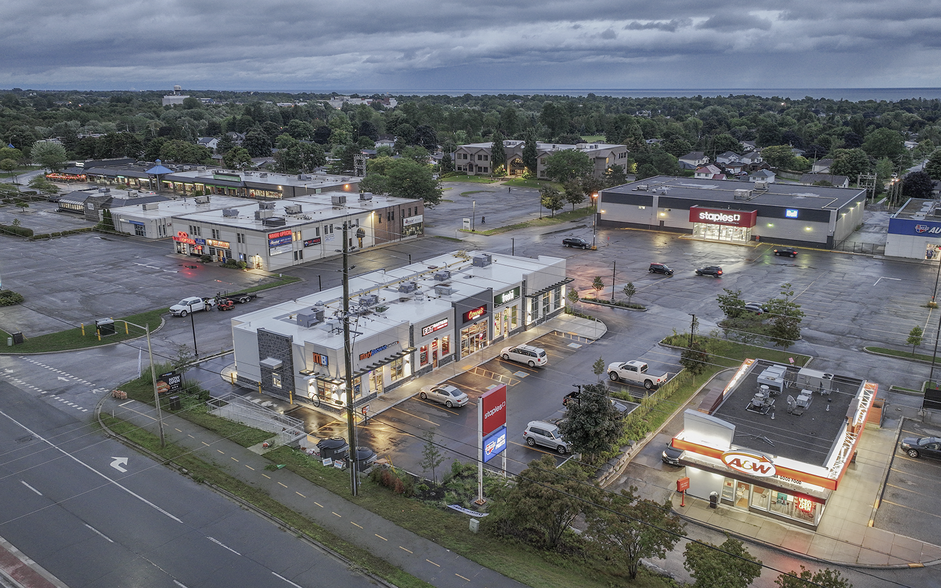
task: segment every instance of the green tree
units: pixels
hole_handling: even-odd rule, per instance
[[[771,335],[777,345],[786,349],[795,343],[800,337],[802,319],[804,315],[800,305],[794,302],[794,292],[790,283],[786,283],[781,286],[780,298],[769,300],[766,306],[771,317]]]
[[[427,429],[423,435],[424,443],[422,451],[422,459],[419,464],[422,468],[423,472],[431,471],[432,475],[432,483],[437,484],[436,470],[441,464],[445,458],[438,445],[435,441],[435,429]]]
[[[601,382],[604,375],[606,371],[606,363],[603,358],[604,357],[599,357],[592,365],[592,370],[596,377],[598,382]]]
[[[885,157],[894,160],[900,156],[905,152],[904,137],[897,131],[887,128],[880,128],[868,134],[863,142],[862,149],[871,157],[877,159]]]
[[[578,402],[568,403],[565,419],[560,423],[559,428],[563,438],[571,444],[573,452],[581,453],[587,463],[596,463],[606,454],[615,448],[623,432],[623,422],[620,411],[611,403],[605,383],[583,384]]]
[[[30,156],[33,161],[40,164],[45,168],[55,171],[61,170],[67,158],[65,148],[60,144],[52,142],[39,142],[34,143],[30,151]]]
[[[504,141],[504,136],[499,132],[495,132],[493,138],[493,142],[491,148],[491,172],[496,172],[497,169],[505,166],[507,162],[507,158],[503,143]]]
[[[29,180],[29,187],[44,193],[53,194],[57,194],[60,188],[50,181],[43,175],[38,175]]]
[[[546,177],[556,182],[563,183],[570,180],[574,180],[586,175],[592,174],[593,169],[593,165],[591,160],[586,153],[572,149],[554,152],[544,159],[544,168]]]
[[[489,516],[483,519],[484,530],[499,536],[525,537],[536,540],[538,546],[548,549],[557,549],[569,527],[593,500],[598,492],[585,469],[570,461],[558,468],[552,455],[545,455],[539,459],[530,462],[528,467],[517,476],[515,485],[506,486],[496,493]]]
[[[251,157],[267,157],[271,155],[271,140],[267,134],[263,131],[261,127],[256,127],[247,133],[243,141],[243,148],[247,150]]]
[[[628,183],[628,177],[624,167],[616,164],[608,167],[604,173],[603,180],[604,178],[604,187],[612,187],[622,185]]]
[[[0,170],[9,173],[16,169],[17,163],[15,160],[7,158],[8,159],[0,159]],[[14,179],[14,183],[16,183],[15,178]]]
[[[787,145],[777,145],[763,148],[761,152],[761,157],[770,165],[774,168],[786,170],[792,169],[794,158],[794,154],[791,147]]]
[[[685,534],[685,525],[676,514],[672,514],[672,504],[668,501],[660,503],[637,497],[637,487],[631,486],[629,490],[623,490],[619,493],[603,493],[599,508],[593,509],[587,516],[588,528],[587,535],[603,560],[609,565],[623,567],[632,581],[637,578],[641,561],[645,558],[665,558]]]
[[[695,337],[691,337],[691,342],[681,353],[680,364],[686,369],[695,374],[699,374],[704,372],[706,368],[709,355],[701,339]]]
[[[720,547],[710,543],[689,542],[685,549],[684,568],[695,578],[694,588],[746,588],[761,574],[761,561],[750,554],[740,540],[729,537]]]
[[[775,583],[779,588],[853,588],[852,584],[847,578],[843,577],[839,571],[827,568],[813,572],[802,565],[800,573],[796,572],[782,573],[776,578]]]
[[[925,170],[933,180],[941,180],[941,148],[940,148],[931,153],[925,166]]]
[[[453,172],[454,170],[453,160],[449,152],[445,152],[442,156],[440,162],[440,172],[445,173]]]
[[[245,148],[239,147],[230,150],[223,155],[223,161],[226,167],[229,168],[238,170],[248,166],[251,164],[251,155]]]
[[[408,158],[402,158],[390,161],[387,169],[388,185],[388,194],[394,197],[405,198],[419,198],[429,205],[435,205],[440,202],[442,191],[439,181],[433,177],[431,166],[420,164]]]
[[[604,282],[600,276],[596,276],[592,283],[593,290],[594,288],[596,292],[596,296],[601,293],[605,286]]]
[[[566,296],[568,300],[573,304],[573,309],[580,299],[578,293],[575,289],[570,289]]]
[[[732,319],[740,317],[744,313],[745,301],[741,298],[742,292],[740,289],[736,290],[732,290],[728,288],[724,288],[724,294],[717,295],[717,301],[718,305],[728,319]]]
[[[855,182],[859,174],[863,174],[868,172],[870,165],[869,156],[861,149],[856,148],[852,149],[835,149],[832,154],[833,162],[831,165],[831,172],[836,175],[844,175],[850,178],[851,182]]]
[[[572,205],[572,210],[574,211],[576,205],[584,202],[586,198],[581,185],[577,180],[569,180],[563,185],[564,193],[564,199]]]
[[[933,183],[928,173],[923,171],[916,171],[908,174],[903,178],[902,187],[902,195],[913,198],[932,199]]]
[[[628,297],[628,304],[630,306],[633,295],[635,295],[637,291],[635,286],[632,282],[628,282],[623,289],[624,294]]]
[[[540,188],[540,200],[541,206],[551,211],[551,215],[554,216],[554,211],[561,210],[564,206],[564,202],[563,197],[559,190],[551,186],[544,186]]]
[[[526,134],[524,145],[521,157],[523,163],[530,175],[535,176],[537,172],[538,162],[538,157],[537,142],[535,138],[535,132],[532,130]]]

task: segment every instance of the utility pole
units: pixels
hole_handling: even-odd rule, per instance
[[[616,259],[613,263],[612,289],[611,297],[611,301],[613,304],[615,295],[616,273]]]
[[[343,291],[343,328],[346,398],[348,425],[348,442],[350,455],[351,495],[358,496],[355,430],[353,403],[353,373],[349,318],[350,314],[349,303],[349,296],[348,232],[349,222],[344,220],[342,233],[343,243],[342,281]]]
[[[697,324],[698,325],[695,314],[692,314],[690,334],[689,336],[688,347],[692,349],[693,345],[694,335]]]

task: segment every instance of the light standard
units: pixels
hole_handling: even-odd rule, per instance
[[[157,389],[156,376],[149,330],[149,325],[142,326],[125,320],[125,323],[145,330],[148,350],[154,395],[155,406],[159,431],[161,447],[165,447],[165,439],[159,395]]]
[[[593,227],[592,244],[592,248],[595,249],[596,247],[596,233],[598,212],[597,207],[597,202],[598,192],[591,194],[592,201],[592,205],[594,209],[593,216]]]
[[[472,232],[475,232],[475,227],[476,207],[476,202],[474,199],[473,203],[472,222]]]

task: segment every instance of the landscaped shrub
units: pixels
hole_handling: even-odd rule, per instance
[[[0,232],[8,234],[27,237],[31,237],[35,232],[31,229],[26,227],[9,225],[0,225]]]
[[[24,297],[16,292],[5,290],[0,292],[0,306],[9,306],[21,303],[24,301]]]

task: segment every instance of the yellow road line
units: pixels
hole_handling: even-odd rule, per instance
[[[441,566],[438,564],[426,558],[426,560],[429,564],[430,563],[435,566],[440,568]]]
[[[464,580],[468,582],[472,581],[470,579],[463,576],[459,574],[455,573],[455,575]]]
[[[363,527],[352,521],[351,520],[351,524],[358,527],[358,528],[363,529]]]
[[[399,548],[411,554],[413,554],[413,552],[401,546],[399,546]]]
[[[388,541],[387,539],[377,534],[373,534],[377,537],[384,541]]]
[[[299,492],[296,491],[296,495],[297,494],[303,498],[306,498],[306,496],[305,496]]]

